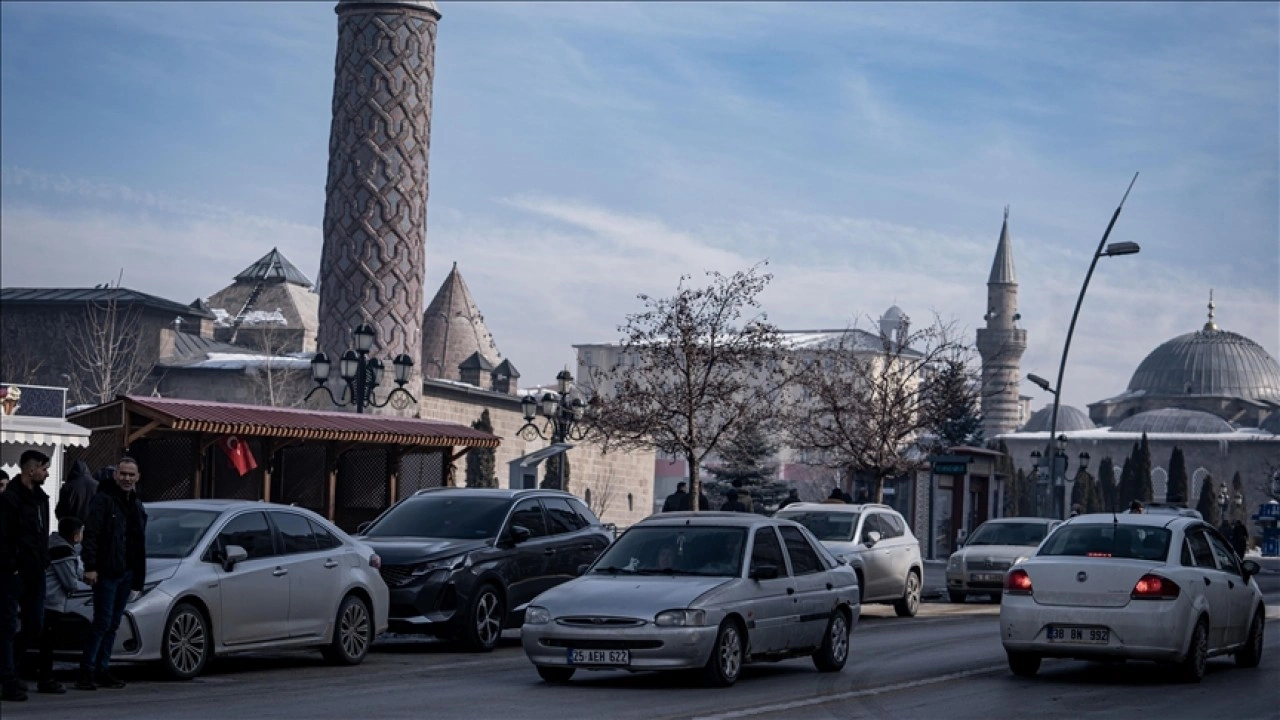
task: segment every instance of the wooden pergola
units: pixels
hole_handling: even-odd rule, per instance
[[[497,448],[499,437],[456,423],[422,419],[124,395],[116,400],[74,414],[67,419],[91,431],[89,447],[70,460],[86,460],[92,469],[113,464],[124,454],[138,459],[143,479],[138,492],[147,501],[198,498],[252,499],[297,504],[311,508],[348,529],[419,488],[453,484],[453,462],[474,448]],[[252,451],[258,467],[241,475],[219,445],[227,437],[236,437]]]

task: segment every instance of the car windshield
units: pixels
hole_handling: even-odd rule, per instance
[[[796,522],[807,528],[819,541],[828,541],[845,542],[853,540],[859,517],[859,513],[842,512],[798,512],[778,513],[776,517]]]
[[[411,498],[391,508],[371,525],[364,533],[367,538],[412,537],[451,539],[486,539],[496,537],[511,503],[510,499],[498,497],[467,497],[456,495],[425,495]]]
[[[1166,559],[1172,534],[1169,530],[1161,527],[1107,524],[1064,525],[1058,528],[1037,554],[1041,556],[1082,556],[1100,558],[1125,558],[1162,561]]]
[[[655,526],[631,528],[601,556],[593,567],[593,572],[599,574],[678,575],[721,577],[740,577],[746,530],[738,527],[702,527],[681,525],[677,526]]]
[[[201,540],[210,526],[220,513],[214,511],[202,510],[148,507],[146,511],[148,516],[146,527],[146,557],[151,558],[185,558]]]
[[[1048,523],[1038,522],[1028,522],[1024,523],[1010,522],[1008,523],[987,523],[980,526],[966,544],[970,546],[981,545],[1036,546],[1044,539],[1048,529]]]

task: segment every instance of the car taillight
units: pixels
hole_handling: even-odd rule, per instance
[[[1014,569],[1007,574],[1005,582],[1004,590],[1006,594],[1017,595],[1032,595],[1032,582],[1027,572],[1022,569]]]
[[[1178,598],[1181,590],[1178,585],[1171,580],[1152,574],[1146,574],[1137,581],[1131,593],[1131,599],[1170,600]]]
[[[381,561],[380,557],[376,554],[372,554],[369,559],[369,564],[372,568],[377,569],[381,569]]]

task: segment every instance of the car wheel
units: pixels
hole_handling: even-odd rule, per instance
[[[1235,661],[1238,666],[1248,668],[1258,667],[1262,656],[1264,635],[1264,615],[1260,609],[1255,615],[1249,629],[1249,633],[1245,645],[1235,655]]]
[[[813,660],[816,667],[820,672],[840,672],[844,667],[848,658],[850,642],[850,628],[845,613],[839,609],[835,609],[832,614],[828,623],[821,647],[813,656]]]
[[[716,687],[731,687],[737,680],[740,674],[743,662],[745,645],[742,633],[737,623],[730,619],[726,619],[721,623],[711,655],[703,671],[703,678],[706,684]]]
[[[364,660],[373,641],[373,622],[367,605],[364,600],[354,595],[347,595],[340,604],[334,628],[331,643],[321,651],[327,660],[334,664],[347,665],[358,665]]]
[[[958,591],[949,591],[948,592],[949,601],[952,603],[965,603],[968,595],[964,592]]]
[[[1033,677],[1038,671],[1040,667],[1042,659],[1040,656],[1032,653],[1016,652],[1007,652],[1008,663],[1011,671],[1014,675],[1021,677]]]
[[[197,607],[190,603],[182,602],[174,608],[164,626],[162,646],[162,662],[168,674],[176,679],[189,680],[199,675],[206,666],[212,652],[212,641],[204,615]]]
[[[537,666],[537,671],[542,680],[548,683],[559,684],[568,682],[572,678],[575,673],[575,668],[567,667],[545,666]]]
[[[505,626],[506,615],[505,604],[497,588],[491,584],[484,584],[477,589],[468,610],[462,640],[469,649],[481,652],[489,652],[496,648],[501,638],[501,634]]]
[[[1199,683],[1203,679],[1206,669],[1208,656],[1207,621],[1201,618],[1197,623],[1193,631],[1185,658],[1178,665],[1178,676],[1183,682],[1192,683]]]
[[[900,617],[913,617],[917,614],[920,602],[921,590],[921,583],[919,575],[915,570],[911,570],[907,575],[903,597],[894,603],[895,612]]]

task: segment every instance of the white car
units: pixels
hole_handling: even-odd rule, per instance
[[[1196,518],[1164,515],[1092,514],[1076,517],[1059,526],[1029,559],[1011,569],[1006,576],[1000,619],[1001,637],[1012,673],[1022,676],[1035,675],[1044,657],[1092,660],[1119,659],[1149,660],[1174,664],[1182,680],[1200,682],[1209,656],[1232,655],[1241,667],[1256,667],[1262,658],[1264,614],[1262,594],[1253,578],[1261,569],[1253,560],[1242,561],[1216,529]]]

